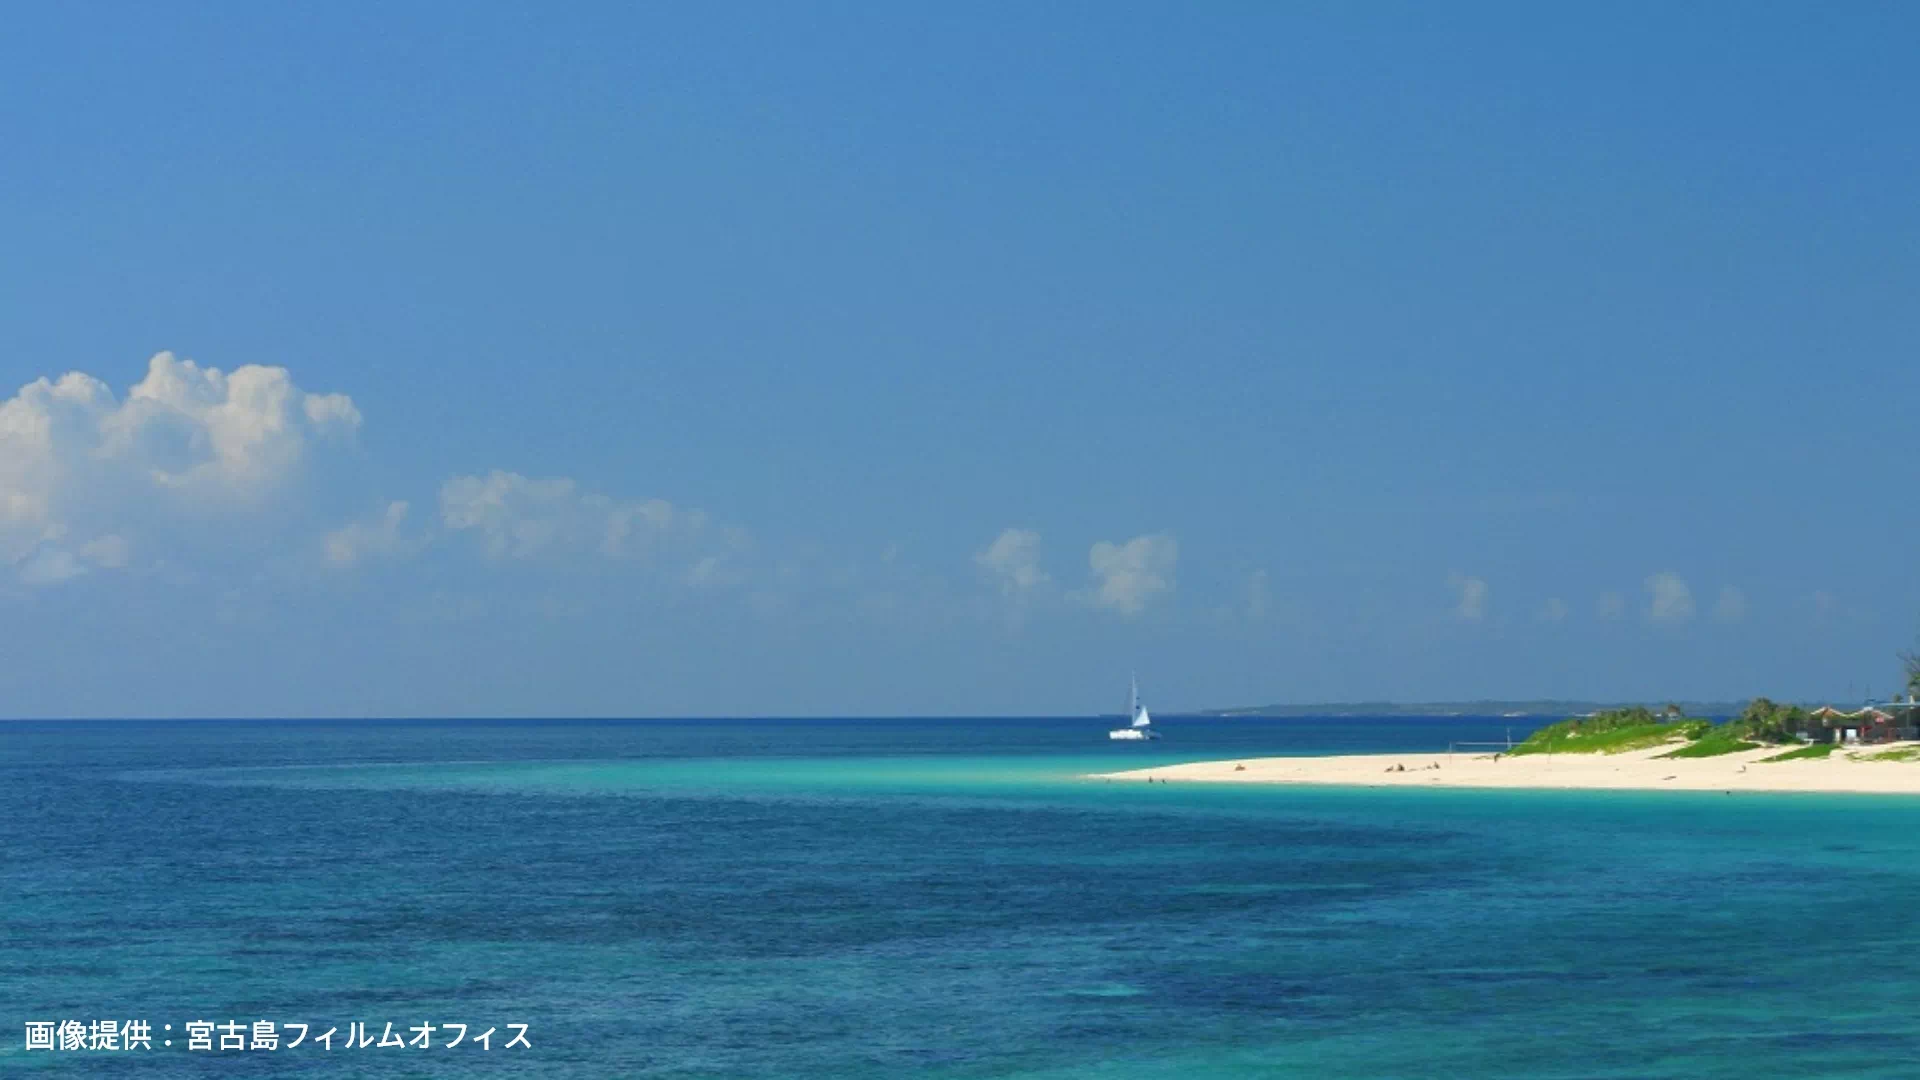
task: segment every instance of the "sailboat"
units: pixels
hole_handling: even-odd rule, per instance
[[[1160,738],[1158,733],[1152,730],[1150,714],[1141,701],[1137,684],[1137,678],[1132,678],[1127,714],[1129,724],[1109,731],[1109,739],[1119,741],[1140,741]]]

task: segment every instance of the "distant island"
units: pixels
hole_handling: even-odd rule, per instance
[[[1420,717],[1453,716],[1533,718],[1563,718],[1608,712],[1629,707],[1630,702],[1596,702],[1561,700],[1478,700],[1473,701],[1405,703],[1384,701],[1336,703],[1284,704],[1201,710],[1192,715],[1219,717]],[[1733,717],[1741,714],[1746,702],[1674,702],[1686,716],[1709,718]]]

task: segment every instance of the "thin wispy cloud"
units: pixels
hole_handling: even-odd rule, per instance
[[[717,555],[702,556],[687,573],[685,582],[696,587],[729,587],[744,584],[749,578],[744,569],[727,561],[724,557]]]
[[[26,585],[40,587],[59,584],[89,572],[87,565],[71,552],[63,549],[51,548],[30,555],[16,564],[19,578]]]
[[[1691,619],[1695,613],[1695,603],[1690,588],[1681,576],[1672,572],[1660,572],[1649,576],[1644,583],[1648,596],[1647,616],[1652,621],[1664,623],[1676,623]]]
[[[1463,621],[1481,621],[1486,615],[1489,590],[1487,582],[1480,578],[1455,572],[1448,576],[1448,586],[1456,592],[1456,601],[1453,611],[1455,617]]]
[[[331,531],[323,539],[324,558],[329,565],[339,568],[351,567],[368,559],[398,555],[415,546],[403,538],[401,530],[410,509],[406,501],[392,501],[379,516],[369,521],[354,522]]]
[[[669,558],[689,568],[684,573],[701,584],[737,581],[745,572],[738,564],[738,556],[752,545],[745,529],[717,526],[704,511],[682,509],[663,499],[624,500],[582,489],[573,479],[564,477],[535,478],[496,469],[488,474],[456,476],[443,483],[439,495],[441,524],[449,532],[477,537],[486,556],[492,560],[530,562],[570,556],[596,555],[610,560]]]
[[[1003,595],[1010,598],[1021,598],[1049,584],[1051,580],[1040,564],[1040,538],[1038,533],[1029,529],[1009,527],[1005,529],[985,548],[973,556],[974,563],[994,584]]]
[[[1174,591],[1179,546],[1172,536],[1164,534],[1142,535],[1120,544],[1104,541],[1094,543],[1089,553],[1089,567],[1095,582],[1092,590],[1084,596],[1092,606],[1131,617],[1140,614],[1154,598]]]
[[[1713,616],[1716,621],[1727,623],[1737,622],[1743,619],[1747,612],[1747,601],[1742,591],[1731,585],[1723,585],[1719,591],[1713,609]]]

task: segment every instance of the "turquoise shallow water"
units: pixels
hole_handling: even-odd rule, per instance
[[[1499,738],[1506,721],[1170,721],[1162,744],[1109,747],[1089,721],[357,724],[22,724],[0,730],[0,1073],[88,1076],[372,1076],[1113,1078],[1913,1076],[1920,1070],[1912,897],[1920,893],[1920,804],[1880,797],[1239,788],[1087,782],[1079,774],[1141,763],[1274,753],[1443,748],[1449,740]],[[201,1019],[347,1024],[528,1023],[531,1049],[344,1048],[208,1053],[160,1046],[161,1025]],[[157,1035],[151,1052],[26,1052],[27,1020],[146,1018]]]

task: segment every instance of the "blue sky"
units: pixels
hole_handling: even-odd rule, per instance
[[[1373,698],[1856,696],[1894,685],[1894,652],[1920,634],[1913,404],[1920,399],[1920,148],[1907,6],[1427,5],[565,5],[96,6],[15,11],[0,54],[0,551],[0,713],[12,715],[610,715],[1087,713],[1118,708],[1131,667],[1160,708]]]

